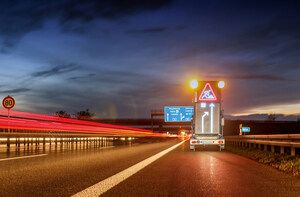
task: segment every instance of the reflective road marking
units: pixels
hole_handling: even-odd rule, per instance
[[[97,197],[120,183],[136,173],[145,167],[153,162],[166,154],[179,146],[185,142],[187,140],[185,140],[163,151],[132,166],[108,178],[87,188],[84,190],[72,196],[73,197],[90,197],[94,196]]]
[[[19,159],[23,159],[35,157],[45,156],[49,154],[39,154],[37,155],[32,155],[28,156],[16,157],[8,158],[0,159],[0,161],[15,160]]]

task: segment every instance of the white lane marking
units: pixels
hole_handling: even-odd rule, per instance
[[[113,148],[115,148],[115,146],[109,146],[105,147],[102,147],[97,150],[103,150]]]
[[[90,197],[94,196],[97,197],[120,183],[136,173],[145,167],[153,162],[166,154],[179,146],[185,142],[187,140],[185,140],[163,151],[132,166],[112,176],[81,191],[72,196],[73,197]]]
[[[28,156],[16,157],[8,158],[0,159],[0,161],[14,160],[19,159],[23,159],[35,157],[45,156],[49,154],[39,154],[37,155],[32,155]]]

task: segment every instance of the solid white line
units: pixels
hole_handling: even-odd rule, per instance
[[[83,190],[72,196],[73,197],[93,197],[93,196],[97,197],[120,183],[136,173],[153,162],[166,154],[179,146],[185,142],[187,140],[185,140],[163,151],[132,166],[110,177]]]
[[[28,156],[16,157],[8,158],[0,159],[0,161],[14,160],[19,159],[23,159],[35,157],[45,156],[49,154],[39,154],[37,155],[32,155]]]

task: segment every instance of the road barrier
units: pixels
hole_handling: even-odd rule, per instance
[[[28,145],[34,145],[32,144],[38,145],[43,144],[44,147],[46,144],[50,145],[54,145],[68,143],[97,143],[103,141],[126,140],[132,140],[136,138],[134,137],[130,136],[123,137],[125,136],[112,135],[82,134],[60,133],[38,133],[32,132],[34,133],[0,133],[0,144],[6,144],[8,149],[9,149],[11,144],[18,146],[18,148],[21,144]]]
[[[242,147],[255,148],[262,150],[262,146],[264,151],[265,150],[269,150],[272,152],[276,152],[276,150],[279,146],[279,150],[280,154],[284,154],[286,152],[290,152],[291,156],[295,156],[296,152],[296,148],[300,148],[300,134],[278,134],[274,135],[255,135],[233,136],[229,136],[225,137],[225,140],[227,144],[229,144]]]

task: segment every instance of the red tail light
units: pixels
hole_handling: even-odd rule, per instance
[[[219,144],[223,144],[223,141],[219,141]]]

